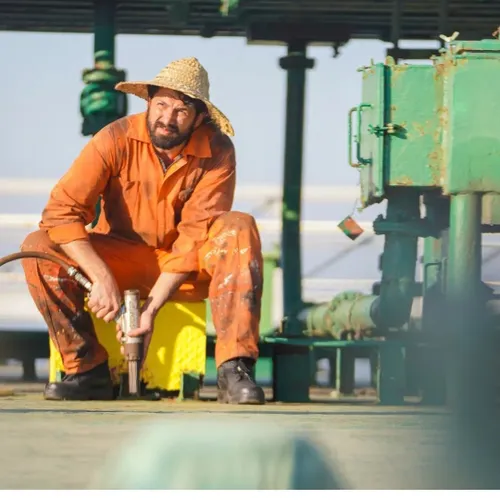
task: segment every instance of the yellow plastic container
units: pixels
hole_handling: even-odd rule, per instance
[[[147,388],[171,391],[181,391],[183,374],[194,373],[205,376],[206,362],[206,303],[204,302],[187,303],[169,302],[161,309],[156,318],[154,331],[148,352],[142,370],[142,379],[146,384]],[[109,358],[108,362],[114,382],[118,383],[120,374],[127,371],[126,361],[120,351],[120,345],[116,339],[116,324],[112,322],[108,324],[91,314],[100,344],[107,350]],[[50,381],[57,381],[60,374],[64,369],[60,355],[50,340],[50,368],[49,377]]]

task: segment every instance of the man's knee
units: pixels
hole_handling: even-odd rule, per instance
[[[20,251],[48,251],[49,249],[53,249],[54,246],[48,235],[46,231],[41,230],[37,230],[30,233],[26,236],[20,247]]]
[[[247,213],[236,211],[231,211],[225,213],[218,217],[214,225],[221,230],[232,229],[239,231],[251,230],[252,231],[257,229],[257,225],[255,220],[253,216]]]

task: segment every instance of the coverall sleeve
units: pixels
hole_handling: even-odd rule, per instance
[[[188,201],[184,205],[181,214],[181,220],[177,227],[178,235],[172,246],[171,250],[159,261],[161,272],[182,273],[195,272],[199,270],[199,250],[206,240],[211,226],[218,216],[231,210],[234,198],[236,176],[235,169],[235,154],[232,144],[221,156],[214,166],[208,169],[201,178]]]
[[[107,130],[103,129],[87,143],[69,169],[57,183],[50,194],[48,202],[42,213],[42,217],[39,227],[48,231],[49,238],[56,244],[65,244],[76,240],[89,238],[85,226],[92,222],[95,216],[95,209],[99,196],[103,191],[111,174],[111,164],[114,159],[114,147]]]

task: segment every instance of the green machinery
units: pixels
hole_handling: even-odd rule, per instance
[[[496,208],[500,186],[498,171],[500,160],[500,125],[496,114],[498,98],[493,82],[500,67],[500,41],[496,39],[473,41],[456,41],[456,32],[429,65],[397,65],[390,56],[384,63],[372,64],[359,70],[363,81],[362,102],[350,110],[348,124],[350,165],[359,170],[363,208],[387,200],[387,212],[373,222],[374,232],[386,238],[380,264],[382,275],[378,293],[368,296],[353,292],[342,293],[327,304],[315,305],[306,310],[302,329],[292,323],[302,316],[297,313],[284,329],[285,337],[272,339],[285,345],[318,345],[339,347],[339,353],[365,342],[379,349],[379,400],[389,403],[402,403],[405,393],[404,369],[406,352],[420,347],[424,401],[434,402],[453,401],[455,388],[462,383],[461,391],[473,390],[474,373],[463,374],[464,358],[476,354],[479,364],[486,351],[479,349],[495,326],[488,322],[490,306],[495,303],[495,294],[481,280],[481,234],[498,232],[500,214]],[[415,296],[422,296],[423,304],[421,331],[417,337],[405,333]],[[417,283],[415,279],[419,238],[424,238],[423,283]],[[297,392],[291,399],[301,399]],[[454,382],[446,387],[446,379]]]

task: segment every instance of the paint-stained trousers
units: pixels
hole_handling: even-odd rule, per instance
[[[238,357],[258,358],[258,341],[263,279],[262,271],[263,267],[260,237],[253,216],[238,212],[228,212],[217,219],[211,227],[206,241],[199,250],[200,269],[172,296],[171,301],[198,301],[209,297],[217,337],[215,359],[217,366],[230,359]],[[29,258],[22,261],[31,296],[47,324],[50,337],[61,354],[66,373],[71,374],[85,372],[107,360],[107,352],[98,342],[91,317],[84,309],[85,291],[70,278],[61,267],[47,260]],[[95,250],[111,270],[121,291],[138,288],[145,299],[161,272],[158,263],[165,251],[152,248],[144,244],[95,233],[89,233],[90,240]],[[45,231],[39,230],[28,235],[22,245],[22,250],[40,251],[55,254],[76,266],[50,238]]]

